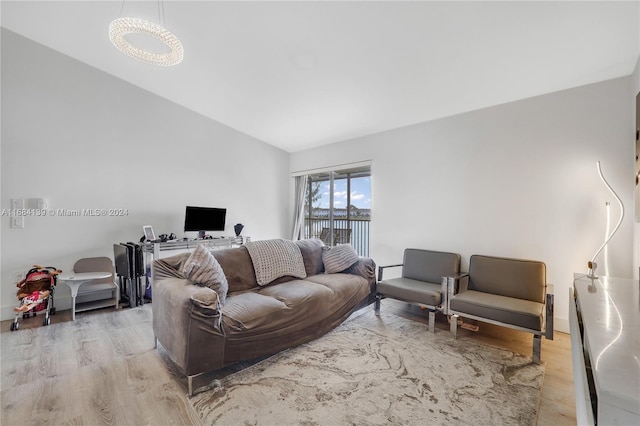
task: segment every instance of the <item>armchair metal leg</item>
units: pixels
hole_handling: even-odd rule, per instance
[[[377,294],[376,296],[374,308],[375,312],[375,315],[378,316],[380,315],[380,307],[381,295]]]
[[[456,338],[457,338],[457,326],[459,315],[455,314],[452,314],[450,318],[450,331],[453,337]]]
[[[538,364],[542,363],[541,362],[541,341],[542,337],[539,335],[534,335],[533,338],[533,350],[532,359],[533,363]]]
[[[435,310],[430,310],[429,313],[428,324],[429,330],[431,333],[435,333]]]

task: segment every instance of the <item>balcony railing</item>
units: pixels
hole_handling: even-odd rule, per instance
[[[334,235],[339,235],[339,238],[345,238],[344,236],[350,234],[347,241],[337,241],[337,243],[350,243],[360,256],[369,257],[369,239],[370,219],[333,219]],[[330,219],[305,218],[305,238],[319,238],[325,240],[328,235],[326,230],[323,236],[323,229],[330,229]],[[341,232],[344,230],[350,230],[350,233]],[[328,240],[324,243],[328,245]]]

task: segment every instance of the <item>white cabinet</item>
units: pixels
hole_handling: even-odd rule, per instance
[[[570,294],[570,326],[576,402],[577,425],[640,425],[640,282],[636,280],[607,277],[591,279],[581,274],[574,274],[574,286]]]

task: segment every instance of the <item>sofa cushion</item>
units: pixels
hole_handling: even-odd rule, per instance
[[[272,297],[262,295],[255,291],[247,291],[238,293],[230,294],[227,302],[222,309],[222,318],[225,328],[225,333],[240,333],[254,329],[258,324],[265,323],[269,323],[269,318],[283,311],[287,307],[284,303]]]
[[[462,313],[466,313],[471,315],[525,328],[538,331],[542,330],[544,309],[545,305],[537,302],[487,293],[471,290],[467,290],[454,295],[450,301],[450,306],[452,310]]]
[[[266,333],[285,334],[291,330],[304,329],[317,322],[331,311],[333,306],[336,302],[336,296],[331,290],[324,286],[304,280],[295,280],[284,283],[262,287],[258,290],[231,295],[222,311],[225,330],[228,335],[242,334],[244,336],[256,335]]]
[[[304,343],[321,336],[341,323],[356,309],[365,305],[371,290],[369,283],[365,278],[346,274],[319,274],[299,280],[259,288],[252,292],[247,292],[230,295],[222,315],[223,327],[225,331],[224,354],[226,364],[262,356]],[[259,305],[259,310],[253,308]]]
[[[442,299],[442,288],[441,284],[437,284],[401,277],[399,278],[387,279],[377,283],[377,292],[386,296],[397,299],[419,303],[431,306],[440,306]]]
[[[209,287],[217,293],[220,305],[224,306],[228,290],[228,282],[222,268],[218,262],[213,256],[210,251],[201,245],[198,244],[186,261],[183,267],[183,272],[186,278],[191,282],[198,285]]]
[[[310,281],[324,286],[332,291],[340,302],[348,304],[359,298],[366,298],[367,294],[371,292],[371,288],[367,279],[361,276],[344,273],[337,273],[335,274],[321,274],[308,277],[305,281]]]
[[[258,287],[256,280],[252,261],[245,246],[242,247],[218,250],[214,250],[212,253],[219,263],[225,272],[229,285],[229,293],[231,293],[253,289]]]
[[[322,256],[324,244],[322,240],[314,238],[315,239],[308,239],[295,241],[296,244],[300,249],[304,262],[305,269],[308,277],[309,276],[320,274],[324,271],[324,266],[322,260]]]
[[[359,257],[357,253],[350,244],[342,244],[334,247],[324,247],[322,255],[322,260],[326,274],[342,272],[350,267],[358,261]]]
[[[291,241],[280,239],[273,239],[248,242],[245,246],[249,252],[254,268],[257,283],[262,286],[270,283],[276,279],[281,277],[288,276],[299,278],[304,278],[307,276],[300,248],[296,244]]]
[[[249,290],[258,287],[256,280],[256,275],[253,271],[253,265],[246,247],[242,246],[228,249],[218,250],[213,250],[211,253],[216,259],[222,268],[229,284],[229,293],[233,293],[239,291]]]

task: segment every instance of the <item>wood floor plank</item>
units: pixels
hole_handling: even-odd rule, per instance
[[[63,311],[52,317],[52,326],[42,327],[42,318],[32,318],[22,321],[19,331],[9,332],[11,321],[0,322],[0,396],[2,404],[0,425],[154,425],[158,424],[193,425],[202,424],[186,397],[186,380],[171,365],[162,349],[154,349],[150,305],[104,315],[113,311],[108,309],[77,314],[77,321],[72,322],[68,312]],[[538,420],[539,425],[571,425],[576,424],[571,363],[570,336],[557,333],[554,341],[543,340],[542,357],[546,367]],[[481,324],[477,334],[464,329],[458,332],[471,334],[478,340],[531,356],[531,335],[487,324]],[[385,298],[382,309],[414,321],[427,322],[427,313],[412,305]],[[448,325],[444,316],[437,316],[436,332],[448,332]]]

